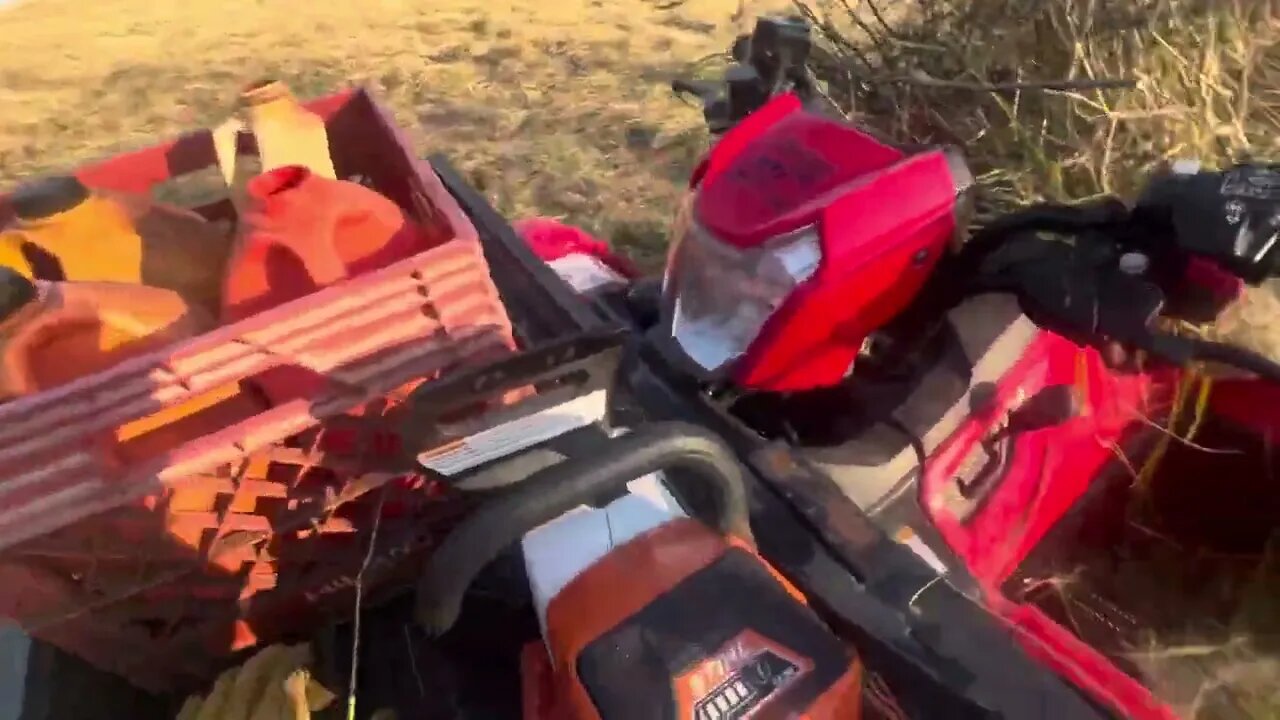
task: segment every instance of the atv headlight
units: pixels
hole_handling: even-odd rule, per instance
[[[692,217],[691,206],[685,205],[677,221],[663,285],[664,303],[669,314],[672,336],[689,358],[708,371],[717,371],[746,352],[766,322],[794,290],[817,271],[822,255],[816,227],[809,226],[773,239],[763,245],[752,248],[733,247],[716,239]]]

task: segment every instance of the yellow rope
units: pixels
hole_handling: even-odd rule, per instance
[[[1213,378],[1206,374],[1198,373],[1200,385],[1195,407],[1195,416],[1185,438],[1188,441],[1193,441],[1201,427],[1203,421],[1206,415],[1213,384]]]
[[[1172,434],[1180,417],[1185,397],[1194,378],[1191,374],[1187,374],[1181,379],[1176,388],[1169,417],[1166,426],[1166,430],[1139,472],[1134,486],[1145,491],[1163,459],[1172,440]]]
[[[1212,378],[1202,373],[1199,368],[1188,368],[1176,389],[1169,417],[1165,427],[1166,431],[1143,465],[1136,482],[1136,487],[1145,489],[1158,470],[1170,444],[1174,440],[1177,426],[1194,385],[1198,385],[1191,424],[1182,439],[1189,442],[1193,440],[1200,429],[1207,412],[1213,384]]]

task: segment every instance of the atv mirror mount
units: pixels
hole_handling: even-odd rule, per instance
[[[794,89],[804,99],[811,95],[812,84],[805,68],[812,46],[809,23],[800,17],[763,17],[758,19],[752,35],[739,35],[731,49],[732,62],[719,83],[679,79],[672,82],[674,92],[696,96],[702,103],[705,119],[712,134],[722,134],[765,104],[776,94]]]
[[[802,18],[794,16],[767,16],[758,19],[748,46],[749,63],[771,87],[775,88],[792,76],[807,63],[812,46],[809,23]]]
[[[1080,412],[1081,400],[1076,388],[1069,384],[1057,384],[1045,386],[1011,412],[1007,419],[1006,432],[1011,434],[1036,431],[1060,425],[1078,416]]]
[[[1009,412],[1004,424],[982,441],[982,446],[987,456],[986,462],[970,477],[956,477],[957,487],[963,498],[980,504],[993,488],[996,480],[1005,476],[1012,461],[1017,438],[1020,434],[1056,427],[1080,415],[1081,400],[1076,388],[1069,384],[1055,384],[1043,387],[1031,397]],[[978,403],[991,403],[995,398],[979,398]]]

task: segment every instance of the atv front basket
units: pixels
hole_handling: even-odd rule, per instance
[[[619,335],[580,306],[556,276],[536,261],[485,203],[473,195],[456,200],[431,165],[414,158],[404,137],[368,93],[356,90],[321,99],[308,107],[326,119],[334,164],[341,178],[359,180],[395,201],[438,241],[432,249],[265,312],[52,390],[0,405],[0,613],[36,636],[151,691],[184,690],[206,683],[238,650],[307,633],[335,607],[349,612],[356,584],[367,590],[400,577],[466,507],[442,474],[394,460],[428,452],[442,471],[456,473],[519,447],[468,448],[467,436],[596,389],[610,371]],[[87,185],[131,192],[160,192],[174,180],[207,171],[216,161],[210,132],[200,130],[167,143],[86,166],[76,174]],[[247,414],[218,409],[154,428],[124,442],[118,429],[228,385],[250,394],[254,377],[284,368],[320,379],[311,395]],[[210,220],[235,222],[235,207],[225,198],[195,208]],[[240,153],[254,154],[252,137],[240,137]],[[0,225],[8,215],[0,196]]]

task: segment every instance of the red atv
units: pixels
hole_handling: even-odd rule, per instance
[[[563,716],[612,716],[645,709],[633,692],[603,703],[585,675],[619,680],[627,667],[688,701],[678,663],[722,656],[683,620],[664,625],[658,615],[705,615],[705,610],[670,598],[704,571],[669,578],[655,569],[636,608],[619,599],[618,558],[665,545],[658,540],[685,510],[732,538],[745,536],[756,557],[878,671],[911,688],[911,670],[1000,717],[1083,716],[1095,712],[1026,668],[1027,654],[1083,690],[1097,705],[1127,717],[1175,717],[1133,657],[1144,632],[1175,629],[1185,611],[1173,587],[1161,597],[1131,592],[1116,568],[1145,573],[1158,585],[1151,538],[1181,528],[1206,548],[1256,550],[1270,532],[1278,495],[1259,483],[1271,458],[1266,413],[1250,413],[1238,398],[1278,387],[1280,366],[1247,350],[1164,331],[1165,319],[1210,320],[1243,289],[1280,273],[1280,170],[1246,164],[1221,173],[1177,172],[1156,179],[1133,208],[1112,200],[1081,206],[1035,205],[968,233],[973,180],[957,150],[894,148],[823,110],[804,67],[809,51],[808,26],[791,19],[766,19],[738,44],[724,83],[674,83],[703,98],[710,128],[723,135],[695,171],[676,221],[666,273],[659,283],[627,277],[627,265],[576,229],[532,222],[523,229],[534,249],[601,308],[624,316],[644,336],[616,389],[614,420],[625,426],[666,419],[691,420],[727,441],[744,464],[750,522],[731,512],[733,492],[712,492],[667,470],[641,521],[618,509],[631,533],[616,539],[611,521],[564,521],[562,512],[661,464],[596,460],[566,467],[562,481],[539,477],[443,546],[421,590],[423,620],[438,630],[451,624],[461,590],[506,540],[524,537],[525,562],[559,691],[572,698]],[[1229,383],[1218,413],[1197,428],[1202,441],[1239,452],[1204,452],[1160,429],[1185,399],[1185,368],[1202,363],[1233,366],[1249,377]],[[1135,540],[1128,496],[1144,467],[1163,458],[1166,495],[1152,497],[1164,525]],[[832,718],[829,695],[847,676],[836,673],[791,711]],[[968,710],[909,702],[913,716],[968,716]],[[577,614],[553,623],[559,593],[572,593]],[[1088,580],[1088,593],[1060,592],[1067,572]],[[722,578],[721,593],[751,596],[756,586]],[[744,609],[724,612],[734,631],[755,626]],[[1245,498],[1229,509],[1207,474]],[[633,629],[644,643],[604,632],[615,625]],[[1224,533],[1220,512],[1234,511],[1234,527]],[[1004,646],[1012,636],[1026,655]],[[593,503],[610,519],[608,500]]]
[[[1084,206],[1033,206],[968,234],[973,178],[955,149],[893,147],[823,110],[804,67],[810,47],[805,23],[768,18],[733,48],[736,61],[721,84],[677,82],[674,89],[702,97],[711,131],[724,134],[695,170],[677,216],[666,273],[660,282],[629,278],[626,264],[575,229],[535,221],[522,228],[536,251],[582,289],[639,324],[645,339],[620,389],[619,418],[693,419],[728,440],[759,483],[758,503],[782,505],[862,585],[908,615],[946,617],[960,598],[981,604],[1016,636],[1025,650],[1115,713],[1134,718],[1174,718],[1174,707],[1151,694],[1154,681],[1132,658],[1147,634],[1181,632],[1188,611],[1225,626],[1232,602],[1195,606],[1137,591],[1121,575],[1145,572],[1158,588],[1157,537],[1182,532],[1189,552],[1259,553],[1271,531],[1280,495],[1260,481],[1273,457],[1264,436],[1273,412],[1247,400],[1276,394],[1280,366],[1248,351],[1160,330],[1166,319],[1210,320],[1249,283],[1260,283],[1280,270],[1280,170],[1244,165],[1222,173],[1174,172],[1156,179],[1133,208],[1112,200]],[[1248,378],[1222,383],[1197,441],[1233,452],[1206,452],[1161,430],[1186,402],[1187,367],[1205,362],[1239,367]],[[829,593],[795,553],[777,515],[763,524],[755,507],[752,522],[763,556],[812,597]],[[1156,523],[1136,535],[1128,496],[1138,476],[1153,481]],[[932,649],[966,664],[963,649],[940,640]],[[1203,578],[1239,590],[1238,576]],[[1068,574],[1087,591],[1062,592]]]

